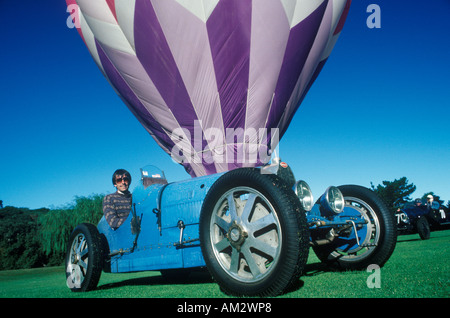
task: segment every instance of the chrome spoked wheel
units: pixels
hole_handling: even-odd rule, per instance
[[[89,259],[89,251],[86,238],[81,232],[74,239],[71,247],[69,251],[69,262],[66,271],[69,275],[67,281],[68,286],[71,288],[76,287],[80,288],[86,277],[88,269]]]
[[[214,253],[222,269],[235,279],[242,282],[256,282],[268,275],[275,266],[278,260],[282,244],[282,233],[279,221],[272,205],[266,197],[254,189],[247,187],[238,187],[230,190],[221,196],[214,209],[210,224],[210,237]]]
[[[71,234],[65,260],[66,268],[66,282],[68,287],[73,291],[88,291],[96,288],[100,277],[103,266],[103,252],[102,243],[99,232],[95,226],[87,223],[84,223],[77,226]]]
[[[306,263],[309,247],[309,236],[305,213],[293,191],[283,181],[274,175],[262,175],[258,169],[240,168],[229,172],[220,177],[209,190],[203,203],[199,225],[202,253],[209,272],[225,293],[237,296],[277,296],[297,282]]]

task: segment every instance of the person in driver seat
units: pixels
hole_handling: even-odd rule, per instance
[[[115,230],[121,226],[128,217],[131,210],[132,196],[129,190],[129,186],[131,182],[131,176],[129,172],[124,169],[119,169],[114,172],[112,178],[112,182],[115,187],[118,190],[114,193],[105,196],[103,200],[103,212],[106,220],[110,227]]]

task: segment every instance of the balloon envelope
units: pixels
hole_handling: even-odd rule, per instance
[[[288,127],[291,120],[328,57],[342,29],[352,0],[114,0],[66,0],[75,24],[90,52],[102,72],[131,111],[161,147],[182,165],[191,176],[198,176],[221,172],[244,166],[256,166],[267,162],[272,151]]]

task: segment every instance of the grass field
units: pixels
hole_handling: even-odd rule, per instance
[[[301,277],[297,289],[279,297],[284,298],[315,298],[319,297],[346,298],[421,298],[450,297],[450,230],[431,232],[431,239],[423,242],[417,234],[399,236],[397,246],[391,258],[379,273],[381,284],[380,288],[368,288],[367,281],[372,272],[361,271],[357,272],[331,272],[319,262],[311,250],[305,275]],[[164,281],[158,272],[148,272],[121,274],[114,274],[102,273],[97,290],[86,293],[73,293],[66,287],[64,267],[52,267],[24,270],[0,271],[0,298],[186,298],[223,298],[227,297],[220,290],[217,284],[213,283],[206,273],[200,272],[192,274],[187,282],[180,283],[168,283]]]

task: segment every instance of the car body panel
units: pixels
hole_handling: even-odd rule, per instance
[[[222,174],[216,174],[210,176],[200,177],[178,182],[166,184],[155,184],[145,187],[141,182],[133,191],[133,207],[135,214],[141,218],[141,230],[138,237],[136,249],[132,250],[136,236],[131,232],[131,221],[134,213],[130,213],[123,224],[116,230],[111,229],[103,216],[97,227],[100,233],[104,235],[108,243],[110,252],[115,255],[111,257],[110,264],[111,272],[127,272],[179,268],[200,267],[205,265],[198,239],[199,230],[198,226],[202,204],[209,189],[212,185]],[[181,240],[189,242],[180,245],[180,236],[181,230],[178,225],[178,221],[183,221],[184,227]],[[157,209],[161,211],[159,222]]]

